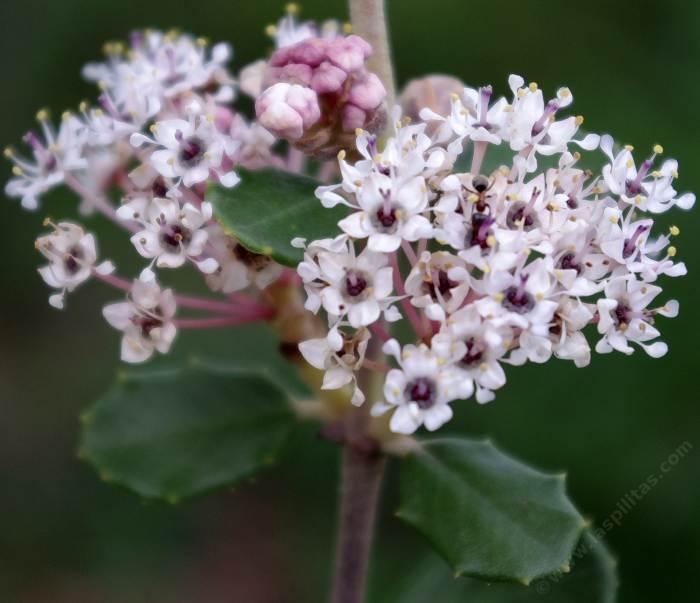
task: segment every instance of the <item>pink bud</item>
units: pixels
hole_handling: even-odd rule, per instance
[[[366,70],[365,62],[372,52],[371,46],[360,37],[351,35],[347,37],[325,38],[311,38],[276,51],[271,58],[264,79],[264,86],[270,86],[256,102],[256,111],[261,124],[277,136],[292,141],[294,146],[319,157],[335,156],[339,149],[354,147],[355,129],[360,128],[371,130],[380,127],[386,117],[384,103],[386,91],[378,77]]]
[[[320,117],[320,110],[316,93],[312,90],[301,85],[284,83],[280,82],[265,90],[256,102],[256,114],[261,125],[278,137],[293,140],[299,140],[303,135],[305,130],[311,127]]]
[[[366,112],[357,106],[351,104],[347,104],[343,107],[342,114],[342,125],[344,130],[348,131],[352,131],[358,128],[362,128],[365,124],[367,117]]]
[[[311,82],[311,87],[319,94],[324,94],[336,92],[340,89],[347,78],[347,73],[343,70],[333,65],[329,62],[323,62],[314,72]]]
[[[327,55],[330,60],[341,68],[348,72],[360,69],[364,64],[365,59],[371,54],[371,47],[363,40],[357,36],[350,36],[347,38],[337,38],[331,41],[327,51]]]
[[[372,73],[367,73],[364,77],[354,82],[348,94],[348,101],[353,104],[367,111],[377,108],[382,102],[386,95],[386,91],[382,83],[376,75]]]
[[[404,114],[414,120],[418,120],[421,108],[427,107],[439,115],[446,116],[450,114],[451,108],[451,94],[462,96],[464,89],[464,83],[452,76],[433,74],[409,81],[400,96],[399,101]]]

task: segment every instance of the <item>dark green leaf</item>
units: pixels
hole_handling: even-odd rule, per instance
[[[499,582],[493,583],[467,578],[454,578],[440,559],[433,555],[416,564],[411,571],[400,574],[400,579],[389,582],[385,579],[381,580],[381,590],[376,587],[370,600],[374,603],[423,603],[430,601],[447,603],[614,603],[618,586],[616,563],[603,543],[596,539],[587,531],[576,548],[569,573],[560,573],[540,578],[529,586]]]
[[[82,418],[84,425],[81,455],[94,465],[105,480],[119,483],[146,497],[173,501],[217,487],[234,484],[273,462],[289,431],[293,417],[286,394],[269,379],[259,374],[210,367],[195,362],[185,368],[124,372],[113,386]]]
[[[485,579],[516,581],[527,584],[539,577],[566,569],[585,522],[566,495],[563,475],[547,475],[527,466],[497,450],[490,442],[453,438],[441,438],[423,442],[421,450],[403,460],[401,471],[401,505],[398,516],[418,529],[450,564],[456,574]]]
[[[237,169],[242,182],[230,190],[219,186],[210,186],[205,197],[213,204],[215,216],[229,234],[237,238],[243,246],[253,252],[271,256],[280,263],[289,266],[295,266],[302,260],[303,252],[291,246],[291,240],[297,236],[312,240],[334,236],[339,233],[337,223],[347,212],[341,207],[329,209],[323,207],[313,193],[320,182],[307,177],[274,170],[263,170],[252,172]]]

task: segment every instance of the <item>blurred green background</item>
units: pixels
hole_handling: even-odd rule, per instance
[[[0,309],[0,599],[1,603],[316,602],[324,600],[331,560],[338,451],[305,428],[289,444],[286,463],[249,486],[176,506],[144,502],[104,482],[74,457],[79,429],[78,414],[109,385],[118,362],[118,338],[100,318],[100,306],[115,296],[92,283],[70,298],[64,314],[51,309],[36,270],[40,260],[32,245],[45,214],[58,219],[75,215],[71,205],[57,201],[36,214],[22,212],[14,201],[0,203],[2,278]],[[681,299],[681,317],[660,324],[671,351],[665,358],[594,356],[593,365],[580,371],[562,362],[509,371],[509,384],[488,407],[462,404],[449,431],[491,435],[501,447],[547,470],[568,470],[570,494],[584,513],[600,523],[614,511],[619,500],[653,473],[685,441],[694,447],[607,537],[620,562],[621,602],[695,601],[700,553],[700,417],[696,379],[698,323],[692,314],[700,304],[700,222],[698,211],[669,217],[682,230],[676,244],[691,276],[664,283],[667,296]],[[508,73],[520,73],[552,93],[559,85],[570,85],[589,130],[610,132],[644,154],[657,141],[681,164],[680,190],[700,191],[697,140],[700,99],[700,3],[683,0],[627,3],[502,0],[496,4],[463,0],[389,0],[389,12],[399,81],[430,72],[449,72],[474,85],[491,82],[503,93]],[[40,107],[49,106],[56,114],[96,94],[80,77],[81,65],[100,56],[101,44],[136,27],[178,28],[235,44],[235,70],[269,50],[263,27],[279,18],[284,4],[278,0],[206,0],[197,3],[176,1],[6,0],[0,6],[0,69],[3,79],[0,144],[16,144]],[[397,503],[393,477],[386,488],[376,557],[393,577],[412,572],[411,557],[402,552],[422,545],[391,515]],[[124,239],[96,220],[90,220],[106,253],[133,275],[137,265]],[[303,18],[346,17],[343,0],[310,0],[303,3]],[[259,349],[273,343],[254,337]],[[195,345],[182,336],[177,345]]]

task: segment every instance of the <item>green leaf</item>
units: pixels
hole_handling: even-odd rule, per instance
[[[119,483],[147,498],[161,498],[174,502],[182,498],[226,485],[232,485],[271,464],[287,436],[294,419],[287,396],[268,378],[258,374],[205,366],[196,362],[184,368],[123,372],[114,385],[82,418],[84,427],[80,455],[95,466],[104,480]]]
[[[419,530],[451,565],[456,575],[463,575],[489,580],[507,580],[528,584],[537,578],[566,568],[585,524],[583,519],[565,494],[564,476],[544,474],[502,453],[489,442],[454,438],[440,438],[423,442],[422,449],[401,461],[401,505],[398,516]]]
[[[544,577],[527,586],[499,582],[493,583],[467,578],[454,578],[440,559],[432,555],[417,563],[411,571],[397,574],[402,577],[392,584],[383,584],[373,591],[378,595],[369,599],[374,603],[423,603],[427,601],[446,603],[615,603],[618,584],[615,561],[603,543],[597,540],[587,531],[580,540],[571,563],[571,572],[560,573]]]
[[[338,232],[337,222],[347,214],[342,206],[330,209],[324,208],[313,193],[320,182],[307,177],[274,170],[249,171],[237,169],[241,182],[231,190],[218,186],[209,186],[205,198],[212,203],[215,216],[229,234],[233,236],[245,247],[252,252],[270,256],[278,262],[288,266],[296,266],[303,258],[303,251],[291,246],[291,240],[297,236],[312,240],[336,236]]]

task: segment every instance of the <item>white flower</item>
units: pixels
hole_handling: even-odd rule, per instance
[[[350,236],[359,239],[368,238],[368,249],[378,252],[392,252],[397,250],[403,240],[414,241],[432,236],[432,227],[429,220],[421,214],[426,211],[428,202],[427,187],[423,178],[416,177],[404,182],[392,182],[391,178],[383,174],[376,173],[369,176],[357,194],[357,211],[340,221],[338,226]]]
[[[611,162],[603,167],[603,176],[606,184],[612,193],[619,196],[622,202],[652,213],[662,213],[675,206],[685,209],[691,209],[695,202],[695,194],[689,193],[678,196],[672,185],[674,179],[678,177],[678,163],[674,160],[666,160],[658,171],[651,171],[657,155],[664,151],[659,145],[655,145],[653,154],[637,168],[632,155],[632,148],[627,146],[614,155],[612,137],[606,135],[602,137],[600,146]]]
[[[103,315],[110,325],[124,333],[121,348],[121,360],[132,363],[146,362],[156,351],[167,354],[176,335],[176,329],[173,319],[176,309],[175,297],[171,289],[161,290],[155,281],[134,280],[128,301],[108,305],[103,308]]]
[[[94,236],[90,233],[85,233],[82,228],[74,224],[66,222],[60,222],[54,226],[54,232],[38,238],[35,245],[38,250],[49,260],[49,264],[38,269],[39,274],[49,286],[61,291],[50,296],[49,303],[53,306],[60,309],[64,307],[66,292],[71,292],[79,285],[85,281],[95,272],[102,274],[110,274],[114,269],[113,263],[106,261],[96,266],[97,256],[97,249]]]
[[[218,263],[216,270],[206,275],[206,282],[213,291],[220,291],[224,293],[232,293],[246,288],[253,285],[262,290],[269,286],[282,274],[283,268],[268,256],[251,252],[234,239],[225,234],[219,225],[215,225],[208,227],[211,255]]]
[[[596,352],[601,353],[608,353],[615,350],[628,354],[633,353],[633,349],[629,344],[634,343],[640,346],[651,356],[657,358],[666,354],[669,347],[663,342],[646,343],[660,336],[659,332],[653,325],[655,315],[660,314],[669,317],[675,317],[678,313],[678,302],[673,299],[660,308],[651,309],[647,307],[662,290],[660,287],[648,284],[629,277],[619,277],[611,280],[605,288],[605,298],[597,300],[597,306],[599,318],[597,327],[599,333],[604,336],[596,345]]]
[[[352,404],[359,406],[364,402],[365,396],[358,386],[356,373],[362,366],[370,336],[369,330],[362,328],[351,336],[333,326],[326,337],[304,341],[299,344],[299,349],[303,356],[311,365],[320,370],[325,371],[322,388],[326,390],[339,389],[352,383],[353,391],[351,399]]]
[[[158,267],[177,268],[183,265],[189,259],[203,272],[209,274],[217,269],[218,263],[215,259],[203,256],[208,238],[206,227],[212,216],[212,208],[210,203],[204,201],[199,208],[188,202],[182,208],[177,200],[161,198],[150,199],[139,197],[121,206],[116,213],[122,220],[132,220],[141,224],[145,228],[131,236],[131,241],[141,256],[153,259]],[[146,268],[144,279],[149,273],[151,268]]]
[[[505,373],[500,363],[511,345],[512,334],[509,328],[497,327],[489,320],[482,318],[474,305],[469,305],[453,314],[437,335],[432,339],[431,348],[439,357],[450,360],[458,374],[460,385],[463,389],[461,398],[468,398],[476,385],[476,400],[481,404],[491,401],[495,397],[493,391],[505,385],[506,381]]]
[[[554,282],[547,268],[547,263],[540,258],[532,262],[516,273],[504,272],[491,272],[481,281],[486,296],[475,302],[481,315],[490,319],[497,326],[508,325],[521,329],[528,329],[536,334],[545,335],[548,331],[550,322],[558,303],[550,298],[554,297]]]
[[[156,122],[151,129],[154,139],[139,133],[132,134],[130,140],[132,145],[138,148],[146,144],[154,145],[158,148],[150,154],[148,161],[163,176],[181,182],[188,188],[209,179],[213,173],[224,187],[234,187],[239,181],[238,176],[232,171],[225,167],[224,158],[232,157],[240,144],[217,129],[212,115],[199,113],[200,107],[195,107],[190,113],[189,120],[179,119],[169,119]]]
[[[407,294],[411,296],[411,303],[418,308],[426,308],[432,315],[433,320],[442,313],[451,313],[457,310],[463,303],[470,289],[469,284],[469,273],[465,263],[459,257],[444,251],[432,253],[425,251],[406,279],[405,289]]]
[[[383,311],[387,319],[395,319],[391,304],[396,300],[390,296],[393,288],[392,271],[385,256],[366,249],[356,257],[353,243],[345,242],[343,251],[321,250],[317,252],[315,266],[304,265],[299,267],[299,273],[307,286],[307,291],[311,296],[316,295],[333,322],[347,316],[350,324],[355,328],[369,325],[378,320]],[[307,309],[313,309],[315,304],[307,304]]]
[[[66,174],[84,170],[88,163],[82,154],[87,140],[87,131],[83,123],[70,113],[65,114],[57,131],[48,121],[48,112],[40,111],[37,116],[44,138],[43,143],[34,132],[28,132],[23,139],[31,149],[34,161],[18,156],[12,148],[5,149],[5,156],[14,163],[13,172],[14,177],[7,182],[5,192],[8,196],[20,198],[24,209],[33,210],[38,208],[40,196],[64,181]]]
[[[534,171],[537,167],[536,153],[547,155],[566,152],[569,143],[575,143],[586,150],[592,150],[598,147],[600,139],[599,135],[588,134],[581,141],[573,139],[583,121],[582,117],[570,117],[559,121],[555,120],[556,112],[572,103],[573,97],[568,88],[560,88],[556,98],[545,103],[542,92],[536,84],[532,83],[525,87],[523,78],[512,74],[508,80],[514,96],[502,134],[503,138],[509,141],[512,150],[526,153],[524,165],[528,172]]]
[[[438,355],[424,344],[417,346],[407,344],[402,351],[397,340],[389,340],[384,346],[385,353],[393,355],[402,369],[393,369],[387,374],[384,386],[384,401],[376,403],[372,408],[372,415],[377,416],[393,409],[389,427],[394,433],[411,434],[423,424],[430,431],[434,431],[450,420],[453,414],[449,402],[459,398],[461,393],[458,376],[451,366],[444,364]]]

